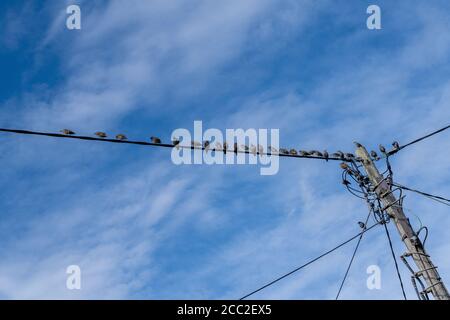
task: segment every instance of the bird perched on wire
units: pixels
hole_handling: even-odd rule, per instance
[[[396,141],[395,140],[392,144],[393,147],[395,151],[398,151],[400,148],[400,146],[398,142]]]
[[[264,147],[258,144],[257,149],[258,147],[258,152],[261,156],[264,152]]]
[[[179,150],[179,146],[180,142],[179,138],[173,138],[172,141],[173,146],[175,146],[177,150]]]
[[[210,148],[210,142],[207,140],[205,140],[203,146],[205,151],[207,154]]]
[[[95,132],[95,135],[101,138],[106,138],[107,137],[106,133],[102,132],[98,131],[100,132]]]
[[[325,151],[324,149],[323,154],[323,156],[326,161],[327,163],[329,159],[329,154],[326,149]]]
[[[251,144],[250,149],[250,153],[254,155],[256,155],[257,151],[257,147],[255,145]]]
[[[336,157],[342,160],[346,159],[345,158],[344,154],[343,152],[338,150],[338,151],[332,154],[333,157]]]
[[[150,137],[152,143],[158,144],[162,144],[160,143],[162,142],[160,138],[152,136],[151,139]]]
[[[238,143],[235,142],[233,148],[234,153],[237,154],[239,150]]]
[[[274,147],[270,146],[269,145],[268,149],[271,155],[275,155],[278,154],[278,149]]]
[[[241,148],[246,152],[250,151],[249,150],[249,147],[246,145],[241,145]]]
[[[386,154],[386,150],[385,147],[380,144],[379,147],[380,152],[384,154]]]
[[[310,155],[309,152],[308,152],[304,150],[299,150],[299,154],[302,156],[309,156]]]
[[[349,153],[345,153],[345,159],[350,161],[356,157],[353,155],[354,154]]]
[[[378,155],[375,151],[372,150],[370,153],[371,157],[375,160],[378,161],[380,159]]]
[[[366,227],[365,223],[364,223],[360,221],[359,220],[358,225],[361,227],[359,228],[365,229]]]
[[[62,129],[64,130],[60,130],[60,132],[66,135],[74,135],[75,133],[74,131],[67,129]]]
[[[223,150],[224,154],[226,154],[228,149],[228,144],[229,143],[225,142],[223,144]]]
[[[203,145],[199,142],[195,141],[191,141],[191,146],[195,148],[201,148],[202,146]]]
[[[121,141],[126,140],[127,140],[127,137],[123,134],[117,134],[115,138],[118,140],[123,140]]]
[[[348,165],[346,163],[342,162],[341,164],[340,162],[340,167],[344,170],[349,170],[350,169]]]
[[[280,148],[280,153],[283,154],[289,154],[289,151],[288,150],[284,148]]]

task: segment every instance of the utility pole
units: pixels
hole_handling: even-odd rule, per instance
[[[427,286],[424,293],[431,293],[435,300],[450,300],[450,296],[438,273],[437,268],[432,262],[430,256],[426,253],[421,241],[414,231],[403,211],[401,204],[402,199],[396,199],[390,187],[389,183],[379,172],[373,162],[366,149],[362,146],[357,146],[356,155],[361,158],[362,163],[369,178],[373,186],[375,192],[384,207],[383,209],[390,215],[396,226],[401,238],[405,245],[408,251],[405,256],[411,256],[418,268],[417,277],[423,276],[426,282]]]

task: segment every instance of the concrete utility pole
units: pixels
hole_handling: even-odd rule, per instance
[[[425,251],[421,241],[412,228],[409,221],[405,215],[401,206],[401,199],[397,199],[393,194],[387,181],[378,171],[367,151],[362,145],[356,149],[356,155],[362,159],[362,163],[373,186],[378,197],[383,204],[386,211],[391,217],[395,224],[402,239],[408,250],[407,255],[411,256],[418,268],[417,276],[423,276],[427,284],[426,293],[431,293],[435,300],[450,300],[449,294],[437,271],[437,267],[433,264],[429,255]]]

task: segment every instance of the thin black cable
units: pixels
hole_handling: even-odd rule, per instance
[[[106,142],[138,145],[171,148],[175,147],[175,144],[155,143],[140,141],[122,140],[103,138],[99,138],[87,136],[69,135],[54,133],[41,132],[26,130],[8,129],[0,128],[0,132],[4,132],[17,134],[45,136],[50,137],[61,138],[74,139]],[[309,155],[308,156],[287,154],[283,153],[275,153],[273,154],[269,152],[265,153],[261,153],[257,152],[257,155],[275,156],[284,157],[299,158],[316,159],[325,160],[324,157]],[[178,145],[179,148],[189,149],[196,150],[205,150],[205,147],[201,147],[189,146]],[[328,157],[327,160],[342,161],[350,161],[343,159],[337,157]],[[246,151],[238,150],[237,153],[246,154],[254,154],[250,151]],[[211,150],[223,152],[223,150],[211,148]],[[226,150],[231,154],[235,151],[231,149]]]
[[[268,287],[285,278],[309,265],[325,256],[333,252],[348,243],[357,238],[362,234],[370,230],[376,226],[381,223],[376,223],[370,227],[365,230],[364,230],[348,240],[338,245],[332,249],[328,251],[313,259],[299,267],[283,275],[263,286],[255,290],[239,299],[240,300],[242,300]]]
[[[395,265],[396,271],[397,271],[397,275],[399,279],[402,292],[404,299],[407,300],[407,298],[404,287],[403,283],[399,269],[392,243],[389,231],[386,224],[384,224],[385,229],[386,233],[389,243],[390,248]]]
[[[420,194],[429,198],[437,201],[444,204],[449,205],[450,205],[450,199],[449,199],[439,196],[434,195],[421,191],[404,186],[397,183],[393,183],[393,185],[402,189]],[[449,203],[446,203],[447,202]]]
[[[361,234],[359,238],[356,246],[353,253],[343,278],[340,285],[339,289],[335,298],[337,301],[339,297],[344,285],[349,273],[351,267],[359,247],[363,236],[365,234]],[[364,230],[366,229],[368,221],[371,215],[374,210],[373,206],[369,200],[368,196],[368,192],[364,189],[363,185],[360,185],[361,191],[358,192],[363,193],[364,197],[363,199],[367,202],[369,208],[369,212],[364,223]],[[358,168],[357,167],[356,169],[359,174],[360,172]],[[350,186],[347,186],[347,190],[348,188]]]
[[[400,146],[400,148],[396,150],[396,152],[401,150],[411,145],[421,141],[434,135],[441,132],[446,130],[450,128],[450,125],[447,126],[433,132],[422,137],[412,141],[404,145]]]
[[[353,262],[359,247],[364,234],[365,233],[362,233],[359,238],[356,246],[353,253],[345,273],[344,277],[341,282],[338,292],[335,298],[335,300],[338,300],[339,297],[343,287],[348,275]],[[372,212],[372,210],[370,210],[368,215],[365,221],[364,227],[364,231],[365,230],[369,219]]]

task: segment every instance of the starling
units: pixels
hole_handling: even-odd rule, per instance
[[[287,149],[281,148],[280,149],[280,153],[283,154],[289,154],[289,151]]]
[[[310,155],[309,152],[303,150],[299,150],[299,154],[302,156],[309,156]]]
[[[157,137],[152,137],[150,138],[152,143],[157,144],[161,144],[161,139]]]
[[[210,148],[210,142],[208,141],[204,141],[204,144],[203,144],[205,152],[208,153],[208,152]]]
[[[324,159],[328,162],[329,157],[329,153],[325,150],[324,149],[323,155]]]
[[[102,132],[96,132],[95,135],[101,138],[106,138],[107,137],[106,133]]]
[[[366,227],[365,223],[364,223],[360,221],[359,220],[358,225],[361,227],[359,228],[365,229]]]
[[[317,151],[316,152],[315,150],[314,155],[318,157],[323,157],[323,154],[321,152]]]
[[[370,154],[372,157],[373,158],[376,160],[378,160],[379,159],[378,154],[374,151],[372,150],[370,153]]]
[[[349,168],[347,164],[343,162],[341,164],[340,162],[340,167],[344,170],[348,170]]]
[[[180,142],[179,138],[173,138],[172,141],[173,144],[176,148],[178,151]]]
[[[241,148],[246,152],[250,151],[249,150],[249,147],[246,145],[241,145]]]
[[[127,137],[123,134],[119,134],[114,137],[118,140],[127,140]]]
[[[258,145],[258,152],[260,155],[264,154],[264,147],[260,145]]]
[[[297,155],[298,154],[296,150],[295,149],[291,149],[289,153],[292,155]]]
[[[350,153],[346,153],[345,156],[346,158],[351,159],[352,159],[356,157],[354,155]]]
[[[66,135],[74,135],[75,133],[75,132],[68,129],[64,129],[59,132],[61,132]]]
[[[399,143],[396,141],[395,140],[392,144],[392,146],[393,146],[395,151],[398,151],[400,148]]]
[[[337,152],[333,154],[333,156],[338,158],[342,160],[344,160],[344,153],[341,151],[337,151]]]
[[[385,147],[380,144],[379,147],[379,151],[380,149],[381,153],[386,154],[386,150]]]

